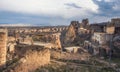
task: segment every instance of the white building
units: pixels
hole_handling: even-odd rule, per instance
[[[113,36],[112,34],[108,34],[101,32],[95,32],[92,37],[92,40],[99,43],[100,44],[105,44],[111,40]]]

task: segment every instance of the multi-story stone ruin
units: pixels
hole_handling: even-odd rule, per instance
[[[88,48],[93,48],[93,52],[92,53],[96,52],[95,48],[96,49],[98,50],[99,48],[99,53],[102,54],[107,53],[109,56],[109,52],[112,50],[113,50],[113,54],[119,53],[118,50],[119,52],[120,45],[118,40],[120,39],[119,37],[120,33],[120,19],[118,18],[114,18],[116,19],[111,19],[111,21],[110,22],[106,22],[93,24],[90,25],[92,31],[93,30],[94,31],[91,37],[91,39],[88,44],[89,45],[85,45],[87,49]]]
[[[79,42],[80,41],[84,41],[82,40],[88,39],[90,31],[90,25],[88,19],[83,19],[81,23],[78,22],[80,21],[72,21],[69,27],[68,28],[68,29],[65,35],[64,42],[65,45],[73,45],[71,44],[75,45],[78,44]],[[77,42],[78,42],[78,43],[77,43]]]
[[[5,29],[0,29],[0,68],[4,67],[6,63],[6,58],[7,50],[6,45],[7,47],[7,30]]]
[[[81,23],[80,23],[77,21],[72,21],[65,34],[64,40],[63,44],[65,48],[65,46],[80,45],[85,46],[86,49],[92,53],[95,54],[100,53],[98,52],[103,53],[107,52],[108,54],[109,52],[109,51],[113,50],[116,51],[114,50],[116,47],[116,45],[119,49],[118,45],[119,47],[120,45],[119,41],[115,41],[120,39],[119,34],[120,36],[120,18],[114,18],[116,19],[111,19],[111,21],[109,22],[105,22],[99,23],[89,24],[89,23],[88,19],[83,19]],[[111,42],[115,44],[113,45],[114,47],[109,46],[113,44],[109,44],[111,43]],[[97,52],[99,51],[97,50],[103,50],[104,52],[99,52],[101,51]],[[85,44],[83,43],[84,41],[85,43]],[[113,52],[115,53],[117,52]]]

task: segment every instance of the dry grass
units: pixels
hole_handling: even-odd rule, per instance
[[[90,55],[87,53],[80,54],[78,53],[74,53],[76,54],[72,53],[64,52],[52,50],[51,53],[51,58],[59,59],[72,60],[85,60],[85,61],[89,59]]]

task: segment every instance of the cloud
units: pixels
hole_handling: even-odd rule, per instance
[[[115,0],[96,0],[100,2],[102,1],[105,2],[113,2]]]
[[[90,18],[91,23],[95,23],[106,22],[110,21],[112,17],[102,16],[97,16],[99,15],[95,16],[92,16],[94,17]]]
[[[99,7],[104,7],[106,10],[109,9],[110,10],[111,8],[112,11],[116,10],[114,11],[120,11],[120,0],[98,0],[94,0],[95,3],[97,1],[97,5],[99,5]],[[106,7],[110,7],[108,8]],[[102,5],[103,5],[104,6],[102,6]],[[112,9],[113,9],[114,10],[112,10]]]
[[[120,5],[115,4],[112,8],[115,10],[120,10]]]
[[[116,11],[120,11],[120,0],[115,0],[114,3],[113,9]]]
[[[120,17],[120,0],[105,0],[97,1],[99,0],[94,0],[94,1],[99,7],[99,13],[97,15],[101,16],[112,17]]]
[[[115,0],[103,0],[106,2],[113,2]]]
[[[66,3],[65,5],[76,8],[82,8],[74,3]]]
[[[95,2],[100,2],[104,0],[102,0],[95,0]]]
[[[75,20],[77,20],[81,22],[81,20],[85,18],[89,18],[90,22],[91,23],[98,22],[102,22],[110,20],[112,18],[120,17],[120,0],[0,0],[0,23],[11,23],[9,24],[15,23],[13,24],[20,23],[30,24],[43,25],[69,25],[70,21]]]
[[[30,14],[37,15],[52,16],[59,16],[65,18],[69,18],[77,16],[85,16],[90,14],[88,13],[98,13],[98,7],[99,9],[98,5],[93,2],[93,0],[0,0],[0,11],[7,11],[21,13]]]

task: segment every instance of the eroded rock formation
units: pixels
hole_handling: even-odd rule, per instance
[[[81,40],[83,43],[83,41],[90,38],[90,32],[89,23],[88,19],[84,19],[83,18],[82,23],[80,23],[77,21],[72,21],[66,33],[64,38],[64,42],[63,42],[65,46],[70,45],[68,46],[73,45],[79,45]]]
[[[71,44],[75,39],[78,33],[78,28],[79,22],[77,21],[72,21],[65,35],[64,42],[64,44]]]

